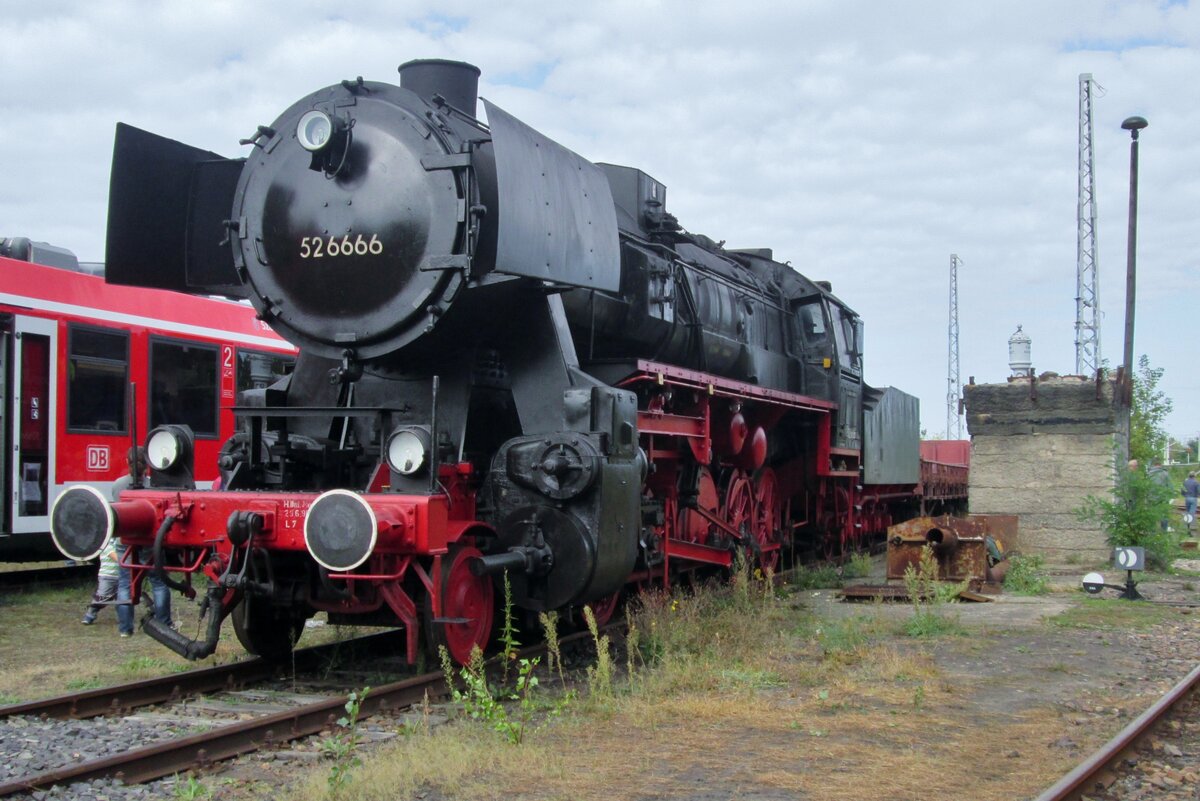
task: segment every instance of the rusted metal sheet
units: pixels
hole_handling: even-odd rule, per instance
[[[874,585],[870,583],[843,587],[840,591],[839,596],[848,600],[873,600],[877,598],[886,601],[897,601],[908,600],[908,593],[906,587],[900,584]]]
[[[844,587],[838,595],[845,600],[856,601],[909,601],[910,597],[907,588],[902,584],[861,584]],[[981,592],[963,591],[957,596],[960,601],[986,602],[993,602],[993,598],[986,594],[990,585],[985,585]]]
[[[954,582],[969,581],[968,588],[973,592],[986,591],[988,583],[999,584],[1003,576],[990,567],[988,537],[994,540],[999,551],[1009,550],[1017,529],[1017,518],[1010,515],[972,515],[964,518],[947,516],[916,518],[888,528],[887,575],[888,580],[902,580],[908,567],[917,569],[924,549],[930,546],[937,561],[939,579]]]

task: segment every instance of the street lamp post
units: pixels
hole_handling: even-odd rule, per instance
[[[1131,116],[1123,121],[1122,128],[1131,132],[1129,210],[1127,252],[1126,310],[1124,340],[1124,364],[1125,372],[1122,390],[1126,415],[1132,404],[1133,352],[1136,275],[1137,190],[1138,184],[1138,160],[1139,132],[1148,125],[1147,119],[1139,116]],[[1130,441],[1130,426],[1127,418],[1125,450],[1128,460]]]

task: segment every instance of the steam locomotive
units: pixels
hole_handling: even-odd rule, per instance
[[[863,383],[863,322],[824,282],[812,282],[762,249],[735,250],[684,229],[666,207],[666,186],[636,168],[591,163],[485,100],[486,124],[476,116],[478,68],[458,61],[420,60],[401,65],[399,86],[354,78],[309,94],[245,140],[250,156],[233,160],[118,124],[106,240],[108,281],[249,298],[262,320],[300,349],[294,372],[268,388],[243,392],[234,411],[240,428],[221,448],[219,487],[196,490],[193,434],[184,424],[160,424],[145,440],[150,475],[113,503],[88,486],[72,487],[58,498],[51,513],[54,541],[72,559],[93,556],[112,535],[127,542],[136,586],[152,570],[189,595],[197,572],[208,575],[206,633],[194,641],[149,618],[146,633],[189,659],[212,654],[226,615],[248,651],[274,658],[290,652],[307,617],[324,610],[332,622],[402,626],[411,661],[423,640],[463,661],[491,635],[499,573],[507,572],[515,606],[534,611],[592,606],[602,620],[630,583],[668,585],[691,570],[731,567],[741,554],[761,569],[774,568],[786,550],[837,552],[880,532],[915,503],[919,474],[917,399]]]

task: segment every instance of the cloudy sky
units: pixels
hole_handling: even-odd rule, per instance
[[[929,435],[946,431],[948,278],[951,253],[959,255],[960,377],[988,383],[1007,376],[1007,340],[1020,324],[1031,337],[1035,369],[1074,372],[1078,75],[1090,71],[1099,85],[1094,111],[1103,356],[1114,366],[1122,356],[1130,136],[1119,125],[1134,113],[1150,120],[1141,140],[1136,352],[1166,370],[1161,386],[1175,402],[1168,431],[1189,439],[1200,430],[1200,7],[1166,0],[921,0],[663,1],[573,3],[394,0],[330,4],[301,0],[151,2],[134,0],[0,0],[6,31],[0,53],[0,148],[5,155],[0,197],[0,236],[22,235],[70,248],[84,260],[103,260],[108,175],[114,126],[118,120],[231,157],[245,153],[236,143],[313,89],[352,77],[396,82],[396,65],[417,57],[466,60],[482,68],[481,94],[586,158],[638,166],[668,186],[668,207],[687,229],[739,247],[767,247],[812,279],[823,279],[866,320],[868,381],[916,393]]]

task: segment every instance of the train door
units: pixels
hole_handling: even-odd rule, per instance
[[[11,534],[48,531],[48,514],[55,482],[54,454],[56,445],[57,379],[57,327],[55,321],[15,315],[11,330],[11,347],[5,349],[10,363],[5,373],[10,399],[6,431],[8,462],[9,511],[8,530]]]

